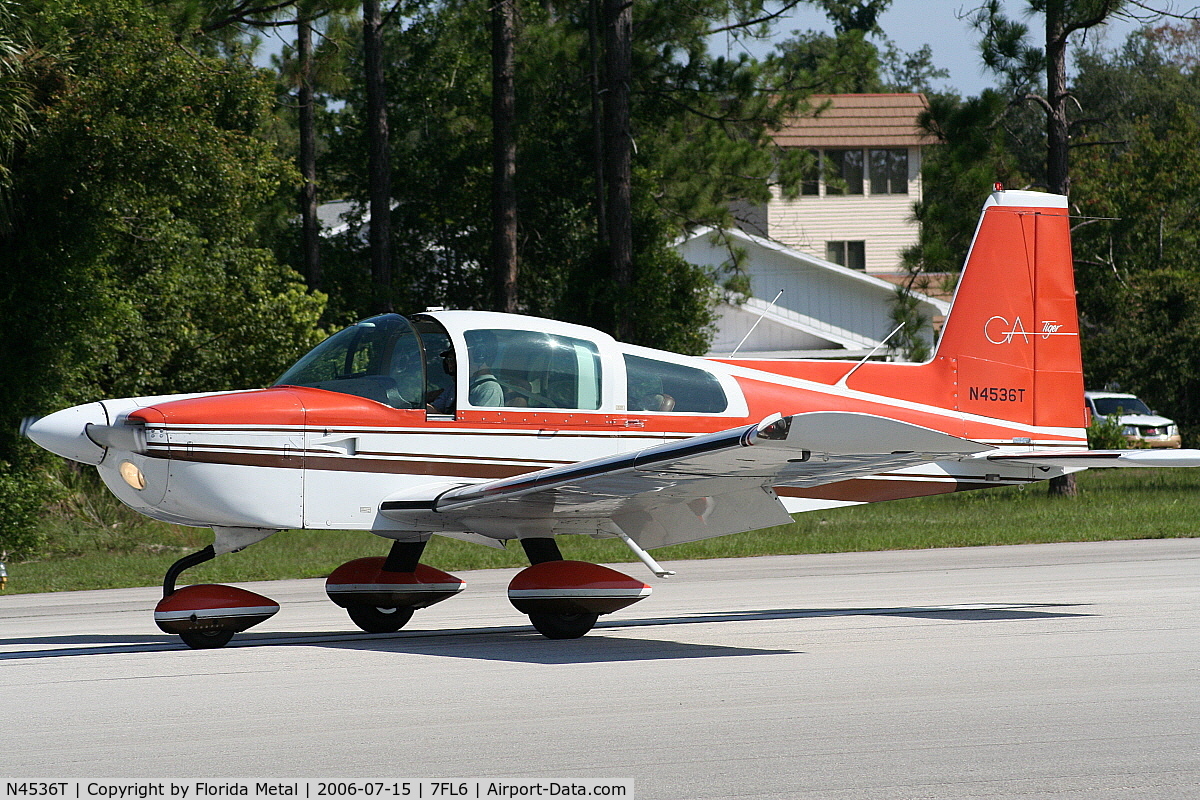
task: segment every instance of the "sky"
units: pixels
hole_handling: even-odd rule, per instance
[[[993,77],[984,71],[978,52],[979,37],[965,17],[982,3],[968,0],[894,0],[879,20],[880,26],[901,51],[911,52],[928,43],[932,51],[934,66],[950,71],[949,79],[933,82],[936,89],[951,89],[964,96],[978,95],[983,89],[995,84]],[[832,33],[832,27],[822,11],[805,5],[800,7],[786,20],[775,26],[778,40],[789,38],[793,30],[815,30]],[[1130,21],[1118,21],[1099,34],[1111,46],[1119,45],[1128,33],[1139,26]],[[1021,18],[1021,10],[1028,4],[1020,0],[1006,0],[1002,3],[1011,17]],[[1035,27],[1041,22],[1039,18],[1026,21]]]
[[[963,96],[976,96],[985,88],[996,85],[994,76],[984,70],[978,52],[979,37],[966,20],[969,13],[981,5],[982,0],[894,0],[880,19],[880,26],[901,51],[914,52],[927,43],[931,48],[934,66],[950,71],[949,78],[934,82],[934,89],[952,90]],[[775,27],[775,38],[781,41],[790,37],[794,30],[816,30],[832,34],[832,26],[823,12],[804,3]],[[1132,20],[1119,20],[1087,35],[1113,46],[1119,45],[1128,33],[1141,26]],[[294,37],[294,29],[287,28],[265,33],[257,61],[269,65],[270,56],[280,51],[284,37]],[[1001,0],[1011,17],[1021,18],[1021,10],[1027,7],[1025,0]],[[761,57],[772,50],[770,42],[756,46],[748,52]],[[1039,18],[1025,21],[1035,27],[1041,22]]]

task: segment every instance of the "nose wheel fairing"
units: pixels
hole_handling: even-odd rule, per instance
[[[215,543],[179,559],[166,571],[163,583],[163,597],[156,606],[154,616],[157,626],[165,632],[179,635],[188,646],[194,649],[209,649],[222,647],[229,642],[232,636],[264,621],[279,611],[279,605],[265,596],[240,588],[216,584],[198,584],[176,589],[176,581],[185,570],[211,560],[220,553],[235,552],[269,535],[271,531],[214,528]]]
[[[264,621],[279,611],[279,605],[267,597],[240,588],[216,584],[196,584],[179,589],[159,602],[154,611],[155,622],[162,631],[182,635],[188,641],[186,634],[238,633]]]

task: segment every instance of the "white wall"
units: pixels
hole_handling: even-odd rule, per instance
[[[814,334],[857,346],[882,340],[891,330],[890,312],[894,295],[894,287],[880,279],[824,262],[811,264],[805,256],[787,250],[764,240],[753,240],[739,232],[735,245],[746,251],[746,270],[750,279],[752,296],[769,304],[781,288],[784,289],[777,306],[800,316],[794,321],[801,323]],[[729,260],[729,251],[709,235],[702,234],[677,244],[676,249],[690,263],[712,268],[718,267]],[[929,315],[941,313],[934,305],[925,303],[922,311]]]
[[[900,256],[903,250],[916,244],[919,237],[919,227],[911,220],[913,203],[921,198],[920,165],[920,148],[908,148],[909,191],[907,195],[869,195],[869,180],[863,195],[802,196],[792,200],[782,200],[776,190],[768,208],[768,228],[770,237],[791,247],[822,259],[826,257],[825,242],[830,241],[852,241],[861,240],[865,242],[866,268],[868,272],[897,272],[900,267]]]

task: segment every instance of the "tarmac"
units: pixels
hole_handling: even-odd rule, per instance
[[[617,567],[654,585],[653,597],[607,617],[582,640],[544,640],[509,604],[504,591],[515,569],[459,573],[468,583],[463,594],[418,614],[397,634],[364,635],[325,597],[320,579],[236,584],[278,600],[282,611],[220,650],[192,651],[153,625],[158,588],[0,596],[0,778],[28,780],[281,780],[632,779],[637,798],[887,798],[1131,798],[1200,798],[1200,538],[670,562],[678,575],[659,581],[637,563]]]

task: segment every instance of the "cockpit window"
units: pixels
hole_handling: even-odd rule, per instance
[[[496,330],[471,330],[464,333],[470,362],[469,403],[477,407],[544,408],[593,410],[601,408],[601,364],[598,349],[593,342],[564,336],[532,331]]]
[[[371,318],[334,334],[303,357],[277,381],[275,385],[307,386],[362,397],[397,408],[422,408],[425,379],[420,338],[405,318],[394,313]]]
[[[626,354],[625,358],[628,395],[628,410],[633,411],[691,413],[720,413],[728,408],[728,400],[718,380],[713,374],[698,368]]]

